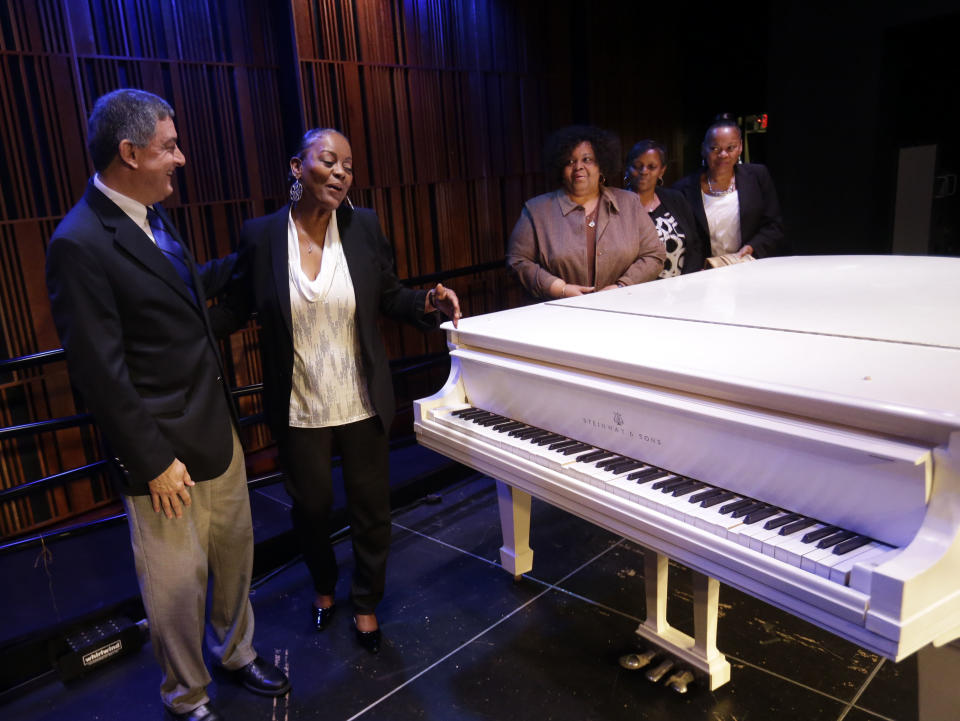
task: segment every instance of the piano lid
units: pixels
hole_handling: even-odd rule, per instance
[[[455,344],[516,356],[707,397],[938,444],[960,425],[960,259],[898,256],[823,256],[767,259],[580,297],[462,319],[459,331],[446,324]]]
[[[563,302],[570,305],[604,311],[789,332],[806,333],[960,349],[960,259],[922,256],[802,256],[764,259],[759,267],[755,261],[724,267],[720,273],[699,273],[678,278],[666,286],[645,283],[632,288],[636,303],[625,309],[621,300],[603,292]]]

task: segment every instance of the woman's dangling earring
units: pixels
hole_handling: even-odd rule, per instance
[[[663,177],[661,176],[659,176],[657,180],[657,186],[663,186],[664,184]]]
[[[606,180],[605,176],[601,173],[599,177],[599,184],[602,185],[606,185]]]
[[[302,197],[303,191],[303,187],[300,181],[300,178],[296,177],[289,190],[289,195],[291,203],[297,203]]]
[[[347,205],[351,210],[354,209],[354,206],[351,200],[350,200],[349,196],[345,196],[345,201]]]

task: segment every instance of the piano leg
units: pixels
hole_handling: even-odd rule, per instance
[[[716,647],[719,589],[719,581],[699,573],[693,572],[695,639],[669,625],[667,618],[668,580],[669,558],[653,551],[645,550],[644,557],[647,618],[635,631],[638,635],[676,659],[708,677],[710,691],[728,682],[730,675],[730,665]]]
[[[918,679],[919,721],[954,721],[957,717],[960,706],[960,692],[956,681],[960,678],[960,640],[938,647],[929,645],[918,651]]]
[[[529,546],[531,496],[525,492],[511,487],[498,479],[497,484],[498,503],[503,539],[503,544],[500,549],[501,563],[504,568],[513,574],[515,580],[532,569],[533,552]]]

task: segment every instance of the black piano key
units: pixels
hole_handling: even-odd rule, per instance
[[[698,503],[702,501],[724,493],[723,489],[709,488],[708,489],[696,494],[689,499],[688,499],[690,503]]]
[[[822,528],[812,531],[804,535],[801,539],[803,543],[813,543],[844,529],[834,526],[826,526]]]
[[[849,531],[840,531],[822,539],[817,545],[818,548],[829,548],[841,542],[851,539],[857,535],[855,532]]]
[[[523,439],[533,443],[541,438],[552,434],[552,432],[542,429],[538,429],[536,432],[523,436]]]
[[[578,442],[576,445],[570,446],[559,451],[564,455],[572,455],[576,453],[581,453],[589,450],[594,448],[588,444]]]
[[[525,439],[535,434],[540,433],[543,429],[531,426],[526,429],[521,429],[510,434],[519,439]]]
[[[836,545],[833,550],[833,554],[840,555],[846,554],[871,542],[871,539],[867,537],[858,535],[848,540],[846,540]]]
[[[500,415],[494,414],[488,418],[479,419],[472,421],[479,425],[484,426],[492,426],[500,423],[507,422],[511,419]]]
[[[781,512],[779,508],[772,506],[766,506],[766,507],[756,510],[746,515],[744,519],[745,524],[750,525],[761,521]]]
[[[492,430],[499,432],[507,432],[516,429],[524,427],[525,425],[524,423],[517,421],[510,421],[508,422],[499,424],[492,426]]]
[[[641,461],[639,461],[630,459],[630,460],[607,467],[607,470],[612,473],[622,473],[635,470],[647,465]]]
[[[613,456],[614,453],[598,449],[584,454],[576,458],[577,462],[588,463]]]
[[[627,480],[632,480],[638,483],[644,483],[663,476],[666,472],[657,468],[647,468],[649,469],[639,470],[627,475]]]
[[[727,503],[719,509],[719,513],[723,514],[732,513],[743,508],[746,508],[753,505],[755,501],[748,499],[740,499]]]
[[[705,499],[699,504],[704,508],[709,508],[720,503],[722,503],[737,497],[734,493],[727,491],[721,491],[718,495],[712,496]]]
[[[614,454],[612,458],[607,458],[598,460],[595,465],[602,470],[607,470],[611,467],[615,466],[619,464],[631,461],[632,459],[619,455]]]
[[[534,427],[530,426],[527,424],[523,424],[523,425],[512,430],[508,431],[508,436],[513,437],[517,437],[521,433],[534,430]]]
[[[556,442],[548,445],[548,450],[561,450],[565,448],[580,443],[576,441],[571,439],[567,439],[565,440]]]
[[[670,491],[674,497],[679,497],[703,487],[703,484],[697,481],[690,479],[688,479],[685,483],[674,488]]]
[[[731,515],[732,518],[740,518],[748,515],[765,507],[766,504],[759,502],[754,502],[750,505],[733,511]]]
[[[667,471],[662,471],[666,476],[658,480],[652,485],[652,489],[657,490],[663,489],[666,485],[678,482],[682,482],[683,479]]]
[[[465,419],[469,419],[485,415],[489,413],[489,411],[477,408],[472,408],[462,413],[460,417]]]
[[[547,445],[562,440],[566,440],[566,437],[560,434],[552,433],[548,435],[540,438],[535,441],[535,445]]]
[[[796,521],[802,518],[801,514],[787,513],[782,516],[773,519],[767,522],[764,526],[765,529],[770,530],[777,528]]]
[[[780,529],[779,534],[784,536],[789,535],[815,524],[815,520],[803,517],[800,518],[800,519],[787,524]]]
[[[663,493],[666,494],[670,493],[677,488],[689,483],[691,479],[684,477],[677,477],[677,478],[669,480],[659,485],[659,490]],[[656,484],[653,488],[658,488]]]
[[[467,413],[476,412],[478,409],[469,405],[468,407],[460,409],[454,411],[449,415],[460,417]]]

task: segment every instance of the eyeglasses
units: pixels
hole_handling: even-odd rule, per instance
[[[710,146],[708,149],[711,154],[717,155],[724,151],[731,155],[736,154],[740,147],[738,143],[737,145],[729,145],[724,147],[716,146]]]

